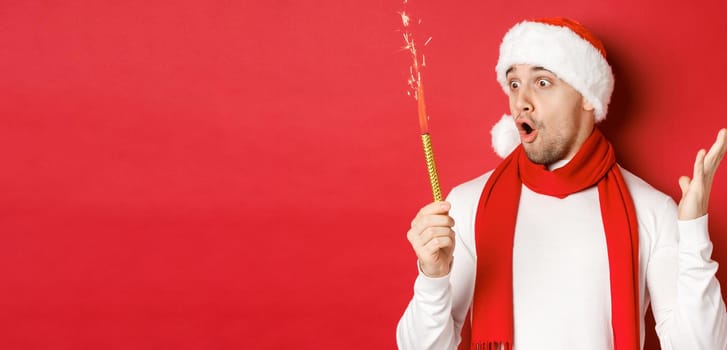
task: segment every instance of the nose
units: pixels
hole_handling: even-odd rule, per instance
[[[518,114],[525,112],[533,112],[534,107],[532,103],[529,89],[527,86],[523,86],[516,92],[514,97],[515,101],[515,112]]]

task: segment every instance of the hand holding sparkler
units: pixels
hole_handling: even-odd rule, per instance
[[[453,259],[453,252],[455,248],[455,234],[453,230],[454,220],[447,214],[451,208],[451,204],[443,201],[438,201],[429,204],[420,209],[416,216],[412,221],[411,228],[407,233],[407,237],[418,258],[420,270],[427,276],[435,278],[445,276],[450,272]]]

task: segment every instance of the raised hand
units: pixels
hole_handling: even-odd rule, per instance
[[[451,205],[447,202],[437,201],[422,207],[412,222],[410,230],[407,233],[407,237],[413,248],[419,260],[420,267],[423,273],[430,277],[442,277],[449,273],[452,261],[452,255],[454,248],[454,232],[452,229],[454,221],[448,214]]]
[[[716,171],[727,150],[727,129],[721,129],[718,134],[717,139],[708,152],[702,149],[697,153],[693,173],[693,178],[683,176],[679,178],[679,183],[682,193],[682,197],[679,203],[678,210],[678,215],[680,220],[688,220],[695,219],[707,214],[707,210],[711,188]]]

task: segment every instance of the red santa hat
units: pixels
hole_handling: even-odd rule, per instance
[[[565,18],[550,18],[524,21],[517,24],[506,33],[501,44],[498,62],[496,66],[497,80],[501,85],[505,93],[510,94],[506,74],[507,70],[515,64],[528,64],[542,67],[552,72],[579,92],[594,108],[595,121],[599,122],[605,119],[614,84],[614,77],[611,68],[606,59],[606,52],[602,42],[578,22]],[[492,129],[492,143],[496,153],[504,158],[520,144],[519,132],[512,117],[505,115]]]

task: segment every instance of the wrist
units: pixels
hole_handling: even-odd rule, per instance
[[[452,260],[446,267],[442,266],[426,266],[422,264],[421,260],[418,260],[418,265],[420,273],[426,277],[431,278],[439,278],[447,276],[451,272]]]

